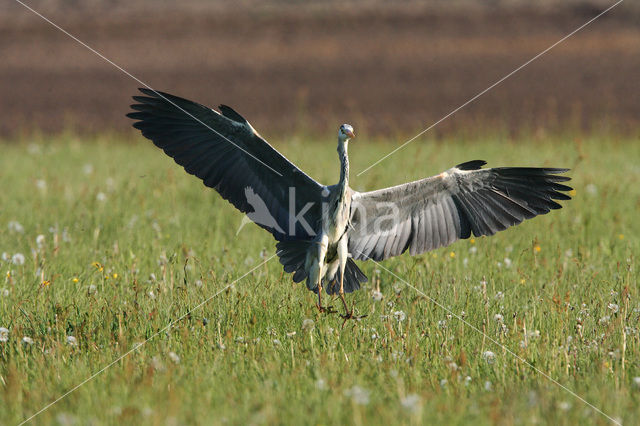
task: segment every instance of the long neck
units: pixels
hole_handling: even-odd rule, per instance
[[[347,143],[340,143],[338,146],[338,152],[340,159],[341,164],[340,175],[340,180],[338,184],[340,188],[341,192],[345,192],[349,182],[349,162],[347,148]]]

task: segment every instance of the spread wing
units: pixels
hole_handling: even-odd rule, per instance
[[[352,199],[350,227],[348,231],[349,251],[354,258],[380,260],[399,255],[408,249],[414,255],[448,245],[459,239],[469,238],[472,232],[475,236],[491,235],[525,220],[561,207],[555,200],[570,200],[569,196],[563,193],[573,189],[560,183],[571,179],[560,175],[569,169],[545,168],[498,168],[482,169],[484,161],[477,160],[461,164],[439,175],[402,185],[365,193],[354,192]]]
[[[142,88],[141,92],[147,96],[134,96],[135,104],[130,107],[135,111],[126,115],[136,121],[133,126],[171,157],[189,173],[201,178],[205,185],[214,189],[243,213],[253,213],[253,208],[246,198],[247,187],[261,198],[273,220],[260,220],[255,223],[271,232],[277,240],[307,239],[314,234],[321,216],[321,194],[324,187],[304,173],[265,141],[242,116],[227,106],[220,105],[221,113],[197,103],[168,94]],[[264,218],[264,211],[259,216]]]

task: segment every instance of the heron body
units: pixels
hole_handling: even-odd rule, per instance
[[[292,273],[294,282],[306,281],[307,288],[318,294],[318,307],[322,310],[322,293],[339,294],[350,317],[343,295],[358,289],[367,278],[353,260],[383,260],[409,251],[411,255],[417,255],[472,236],[490,235],[561,206],[556,200],[570,200],[565,193],[573,189],[561,183],[571,179],[560,175],[569,169],[520,167],[483,168],[484,161],[476,160],[463,163],[432,177],[370,192],[356,192],[349,187],[348,145],[354,134],[351,125],[341,125],[338,134],[338,153],[340,161],[340,181],[334,186],[321,185],[303,172],[267,143],[239,113],[221,104],[220,112],[188,100],[148,89],[140,89],[145,96],[134,96],[133,112],[126,114],[137,121],[133,125],[191,174],[197,176],[276,239],[277,254],[286,273]]]

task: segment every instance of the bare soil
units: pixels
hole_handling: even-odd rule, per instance
[[[111,9],[98,1],[95,7],[66,2],[33,3],[44,15],[151,87],[196,100],[206,105],[230,104],[246,117],[264,134],[303,130],[319,134],[333,133],[341,122],[351,122],[359,133],[371,135],[410,134],[432,124],[597,14],[603,8],[581,4],[545,9],[463,6],[450,9],[418,4],[396,6],[374,3],[339,6],[329,2],[322,7],[236,7],[229,3],[186,7],[172,6],[154,7],[154,3],[144,2],[132,8],[119,3]],[[638,128],[640,113],[640,17],[624,3],[472,103],[434,129],[437,135],[453,131],[482,132],[501,127],[509,131],[605,128],[631,132]],[[124,116],[139,83],[17,3],[0,9],[0,135],[9,136],[36,128],[50,133],[71,128],[80,132],[127,131],[131,122]]]

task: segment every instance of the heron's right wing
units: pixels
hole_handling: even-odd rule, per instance
[[[436,176],[393,187],[365,193],[355,192],[352,197],[350,226],[348,230],[349,251],[354,258],[380,260],[403,253],[407,248],[414,255],[448,245],[459,239],[469,238],[472,232],[475,236],[490,235],[533,217],[562,207],[555,200],[567,200],[571,198],[562,191],[571,191],[570,187],[559,183],[571,179],[557,174],[564,173],[568,169],[516,167],[481,169],[485,162],[477,160],[461,164]]]
[[[315,234],[321,214],[321,195],[324,187],[304,173],[265,141],[242,116],[227,106],[220,105],[221,114],[212,109],[188,100],[165,93],[142,88],[141,92],[147,96],[133,96],[138,103],[130,106],[135,111],[126,115],[136,120],[133,126],[171,157],[189,173],[201,178],[205,185],[218,191],[220,195],[244,213],[252,213],[252,219],[260,226],[271,232],[277,240],[307,239]],[[255,194],[262,199],[260,203],[255,203]]]

